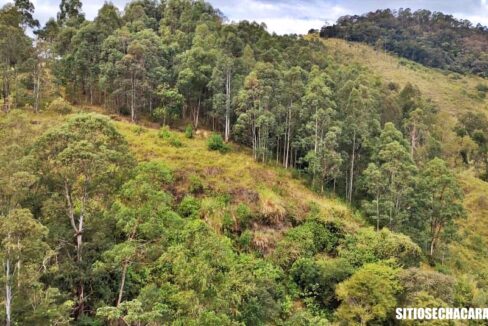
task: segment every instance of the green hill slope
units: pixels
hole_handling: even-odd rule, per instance
[[[445,117],[457,115],[467,111],[486,112],[488,104],[488,94],[480,93],[477,85],[488,85],[488,80],[472,75],[462,75],[444,70],[429,68],[409,60],[397,57],[387,53],[378,51],[370,46],[358,43],[349,42],[339,39],[325,39],[324,43],[329,53],[338,61],[344,63],[357,63],[368,67],[384,81],[398,83],[404,86],[407,82],[416,85],[424,95],[432,100]]]
[[[423,94],[432,101],[439,111],[439,118],[442,122],[443,127],[452,129],[460,115],[467,112],[477,112],[488,113],[488,95],[478,92],[478,85],[488,85],[488,80],[472,75],[462,75],[438,69],[429,68],[414,62],[385,53],[376,50],[370,46],[358,43],[349,42],[339,39],[328,39],[323,41],[327,48],[327,53],[333,56],[336,60],[345,64],[356,63],[367,67],[385,82],[394,82],[403,86],[408,83],[416,85]],[[472,171],[458,167],[458,177],[462,184],[465,195],[464,204],[468,211],[468,218],[459,222],[459,235],[450,246],[452,257],[445,262],[448,267],[459,273],[477,274],[477,277],[488,275],[488,266],[486,262],[488,243],[488,230],[484,227],[488,222],[488,183],[474,177]],[[444,139],[445,143],[449,145],[450,139]]]

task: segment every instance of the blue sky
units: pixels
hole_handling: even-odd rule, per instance
[[[488,26],[488,0],[392,0],[388,1],[374,0],[244,0],[209,0],[213,5],[221,10],[229,20],[236,21],[244,19],[267,23],[268,30],[279,34],[292,33],[305,33],[311,28],[319,28],[326,22],[333,23],[338,17],[348,14],[361,14],[375,9],[386,8],[396,9],[400,8],[427,9],[452,14],[457,17],[468,19],[475,23],[481,23]],[[60,0],[31,0],[36,8],[36,16],[41,22],[45,22],[48,18],[56,15]],[[83,0],[83,10],[86,14],[87,18],[92,19],[105,0]],[[128,0],[112,0],[119,8],[123,9]],[[0,0],[1,6],[11,0]]]

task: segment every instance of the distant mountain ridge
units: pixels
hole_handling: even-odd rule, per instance
[[[321,27],[320,35],[325,38],[341,38],[350,41],[367,43],[399,55],[427,66],[444,69],[460,73],[471,73],[488,78],[488,28],[480,24],[474,25],[468,20],[457,19],[451,15],[425,10],[413,11],[409,8],[396,10],[379,10],[361,15],[349,15],[339,18],[334,25]]]

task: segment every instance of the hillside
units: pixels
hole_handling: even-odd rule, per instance
[[[320,32],[321,37],[333,37],[355,42],[362,42],[376,47],[383,50],[388,51],[430,67],[439,68],[460,73],[469,73],[487,77],[488,57],[488,28],[480,24],[474,26],[469,20],[459,19],[441,12],[432,12],[428,10],[421,10],[413,11],[407,7],[396,10],[387,9],[379,10],[361,15],[348,15],[339,18],[335,24],[323,27]]]
[[[304,36],[270,34],[262,23],[244,21],[227,23],[221,12],[202,0],[132,1],[122,10],[106,2],[93,20],[86,19],[79,0],[63,0],[58,15],[40,27],[33,18],[35,7],[28,1],[15,1],[0,8],[0,89],[0,239],[0,258],[3,264],[0,318],[10,325],[125,325],[129,326],[190,325],[398,325],[395,307],[485,307],[488,303],[488,235],[485,228],[488,206],[488,85],[484,79],[446,64],[432,69],[359,43],[320,37],[317,32]],[[429,45],[428,57],[447,51],[422,37]],[[439,32],[438,23],[428,21],[434,36]],[[465,24],[464,33],[484,33]],[[451,21],[449,16],[437,15],[443,21]],[[33,27],[35,39],[27,30]]]
[[[386,83],[390,82],[398,83],[402,86],[408,83],[416,85],[425,96],[433,102],[440,111],[444,113],[443,118],[452,119],[467,111],[482,112],[488,112],[488,94],[479,91],[479,85],[488,85],[488,80],[472,75],[462,75],[439,69],[429,68],[409,60],[376,50],[372,47],[364,44],[331,38],[323,40],[328,52],[337,60],[343,63],[355,62],[370,69]]]
[[[488,98],[478,96],[477,85],[488,83],[485,79],[470,75],[459,75],[436,69],[425,67],[416,63],[378,51],[369,46],[337,39],[328,39],[324,41],[327,51],[343,62],[355,62],[368,67],[387,82],[394,82],[403,84],[412,83],[419,87],[422,93],[427,95],[439,109],[441,118],[444,122],[444,126],[454,126],[456,118],[464,113],[473,111],[487,114],[488,104]],[[488,195],[488,183],[484,182],[473,176],[473,171],[464,171],[459,172],[458,177],[462,184],[465,197],[464,204],[468,211],[467,219],[458,222],[459,235],[450,247],[450,257],[445,257],[443,264],[453,272],[465,278],[467,286],[472,286],[476,279],[484,279],[488,273],[488,267],[486,263],[488,243],[488,234],[483,226],[488,222],[488,206],[486,202]],[[481,292],[478,296],[484,296]]]

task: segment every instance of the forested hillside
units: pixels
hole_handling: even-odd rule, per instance
[[[266,32],[266,26],[247,21],[226,23],[221,13],[204,1],[176,0],[163,1],[139,0],[128,3],[123,12],[106,2],[93,21],[86,20],[79,0],[62,0],[58,15],[41,27],[35,19],[35,7],[28,1],[18,0],[0,9],[0,61],[2,93],[0,99],[0,257],[3,263],[0,318],[8,325],[262,325],[395,324],[394,307],[485,307],[488,303],[488,234],[483,230],[488,208],[488,121],[486,117],[488,82],[481,77],[428,68],[367,46],[334,39],[323,40],[317,34],[280,36]]]
[[[475,26],[468,20],[457,19],[451,15],[447,15],[440,12],[432,12],[428,10],[418,10],[414,12],[407,8],[394,11],[389,9],[370,12],[363,15],[350,15],[339,18],[336,24],[323,27],[320,32],[321,37],[342,38],[349,41],[363,42],[431,67],[440,68],[462,73],[473,73],[481,76],[488,77],[488,28],[479,24]]]

